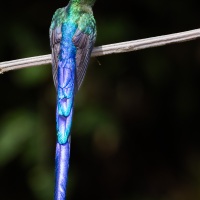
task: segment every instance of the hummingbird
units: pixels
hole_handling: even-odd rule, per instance
[[[96,23],[93,14],[92,7],[96,0],[70,0],[67,6],[62,8],[57,9],[53,16],[49,31],[51,51],[52,51],[52,69],[53,79],[56,90],[57,97],[56,114],[56,125],[57,137],[55,159],[55,179],[54,200],[66,200],[66,194],[68,175],[70,153],[71,133],[71,129],[75,94],[79,89],[83,81],[91,54],[96,38]]]

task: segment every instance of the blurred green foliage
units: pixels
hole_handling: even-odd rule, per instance
[[[190,42],[117,55],[112,55],[91,59],[84,83],[75,100],[75,109],[72,130],[72,139],[71,162],[69,175],[68,194],[69,199],[78,199],[83,198],[99,200],[195,200],[200,198],[200,128],[199,124],[200,108],[200,44],[198,39]],[[53,199],[54,175],[55,127],[55,91],[51,75],[51,65],[9,72],[0,76],[1,103],[0,114],[0,200],[14,199],[45,200]],[[97,0],[94,9],[94,14],[97,22],[98,34],[96,45],[106,44],[144,38],[193,29],[200,27],[198,1],[161,1],[157,0],[131,1],[122,2]],[[0,7],[1,26],[0,61],[11,60],[50,53],[48,31],[53,13],[59,7],[65,6],[68,2],[60,1],[19,1],[5,2]]]

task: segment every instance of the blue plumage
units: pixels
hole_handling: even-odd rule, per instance
[[[55,156],[56,164],[56,170],[55,168],[56,174],[56,181],[55,185],[58,187],[55,187],[54,198],[56,200],[64,200],[66,195],[67,179],[68,175],[67,177],[69,166],[70,148],[70,139],[66,144],[62,145],[58,143],[56,145],[56,158]]]
[[[52,52],[52,69],[54,82],[57,92],[56,124],[57,135],[56,154],[56,174],[54,200],[64,200],[66,196],[66,191],[70,153],[70,135],[73,112],[74,96],[80,87],[85,75],[88,63],[96,37],[96,28],[91,6],[94,4],[95,0],[70,0],[68,6],[57,10],[53,17],[50,29],[50,40]]]
[[[77,26],[71,23],[64,23],[63,22],[61,31],[66,34],[62,34],[62,39],[60,43],[60,48],[58,65],[57,78],[57,88],[58,92],[57,99],[57,111],[56,115],[57,127],[57,133],[58,143],[60,144],[64,144],[67,142],[70,132],[71,125],[72,121],[73,108],[74,94],[75,72],[76,62],[76,48],[72,41],[72,39],[74,35],[77,28]]]

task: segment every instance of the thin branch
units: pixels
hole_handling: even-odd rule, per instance
[[[200,29],[194,29],[196,30],[192,30],[178,33],[148,38],[125,42],[107,45],[100,46],[93,49],[92,56],[93,57],[101,56],[111,54],[121,53],[140,50],[159,46],[162,46],[175,43],[185,42],[190,40],[194,40],[200,38]],[[3,73],[12,70],[24,68],[33,66],[37,66],[51,63],[51,54],[47,55],[32,57],[28,58],[9,61],[0,63],[0,73]]]

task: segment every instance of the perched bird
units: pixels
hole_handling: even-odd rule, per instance
[[[56,164],[55,171],[55,185],[54,200],[64,200],[66,197],[66,192],[68,173],[70,153],[70,133],[72,121],[74,98],[75,93],[78,91],[84,78],[90,57],[96,37],[96,23],[93,14],[92,7],[96,0],[70,0],[67,6],[56,11],[53,17],[50,28],[50,44],[52,52],[52,68],[53,78],[57,93],[56,123],[57,136],[56,153],[55,160]]]

